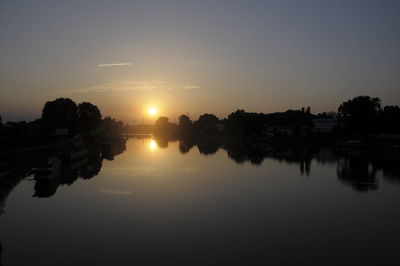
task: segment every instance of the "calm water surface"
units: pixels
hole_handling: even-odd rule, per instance
[[[227,150],[204,146],[190,148],[186,144],[177,142],[158,144],[152,139],[129,139],[125,152],[96,164],[98,174],[55,185],[56,192],[48,197],[31,197],[35,193],[35,181],[25,178],[14,188],[5,201],[4,212],[0,217],[0,241],[2,245],[1,258],[3,265],[260,265],[400,265],[400,173],[398,164],[355,157],[339,158],[328,150],[322,150],[313,155],[282,153],[265,158],[255,151],[243,152],[246,148],[238,146]]]

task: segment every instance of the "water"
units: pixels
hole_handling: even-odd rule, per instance
[[[32,197],[35,192],[35,182],[27,178],[18,183],[7,197],[3,213],[0,217],[0,241],[2,245],[1,258],[3,265],[265,265],[399,265],[400,232],[399,228],[400,178],[399,164],[393,161],[354,156],[342,157],[326,149],[314,151],[269,150],[238,145],[223,149],[210,145],[193,146],[187,143],[157,143],[150,139],[129,139],[124,153],[97,161],[92,159],[75,177],[46,189],[36,187],[36,194],[43,197]]]

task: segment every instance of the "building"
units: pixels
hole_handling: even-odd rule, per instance
[[[286,137],[290,138],[294,136],[294,128],[290,126],[280,125],[276,126],[270,126],[264,125],[264,127],[261,133],[261,135],[267,138],[280,137]]]
[[[332,133],[338,124],[338,120],[335,118],[317,118],[312,120],[313,126],[312,132],[323,133]]]
[[[69,136],[70,134],[70,130],[67,128],[57,128],[55,131],[54,135],[57,136]]]

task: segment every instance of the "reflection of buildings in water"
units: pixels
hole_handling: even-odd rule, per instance
[[[53,156],[49,156],[51,157],[47,158],[42,162],[37,164],[32,170],[34,177],[34,179],[39,181],[44,180],[51,180],[55,178],[59,175],[60,171],[61,162],[58,157]]]
[[[54,195],[60,185],[72,185],[78,178],[90,179],[99,174],[102,167],[102,159],[113,160],[115,156],[122,153],[126,150],[125,141],[121,140],[107,143],[102,145],[102,147],[98,146],[91,147],[88,149],[84,148],[80,149],[73,149],[79,152],[78,153],[74,152],[73,157],[69,152],[64,151],[57,154],[62,154],[62,161],[59,174],[54,178],[46,180],[37,181],[34,187],[35,191],[34,197],[50,197]]]
[[[88,153],[76,160],[68,161],[62,161],[58,175],[51,175],[51,178],[38,181],[37,180],[34,186],[35,193],[34,194],[35,197],[50,197],[55,194],[60,184],[72,184],[76,179],[80,178],[89,179],[99,174],[102,166],[101,150],[99,147],[90,149]],[[0,215],[4,212],[6,201],[9,195],[18,184],[24,179],[32,174],[31,169],[45,162],[48,162],[49,157],[54,157],[46,153],[39,153],[22,155],[17,158],[0,161]],[[0,242],[0,264],[1,266],[2,247]]]
[[[78,178],[89,179],[95,176],[100,172],[102,164],[101,151],[100,149],[95,149],[88,152],[85,156],[73,161],[63,161],[61,165],[60,174],[56,178],[49,180],[45,180],[37,181],[34,188],[35,192],[34,197],[50,197],[54,195],[60,185],[70,185],[74,183]]]
[[[35,196],[48,197],[53,196],[60,185],[72,185],[78,178],[90,179],[99,174],[101,170],[103,159],[113,160],[116,155],[123,153],[126,149],[125,140],[119,140],[117,141],[111,141],[100,146],[95,146],[88,149],[85,148],[86,152],[74,157],[68,156],[63,156],[64,160],[62,161],[60,174],[56,180],[44,182],[38,182],[35,186]],[[82,148],[77,150],[83,150]]]
[[[226,150],[228,157],[237,163],[241,164],[248,162],[254,165],[261,165],[264,159],[268,158],[289,164],[297,164],[301,174],[309,176],[311,171],[312,160],[324,164],[337,164],[337,176],[339,181],[344,184],[352,187],[357,191],[368,191],[378,189],[378,183],[377,172],[381,171],[384,179],[394,184],[400,184],[400,165],[397,160],[391,160],[374,158],[358,155],[350,156],[337,153],[327,148],[305,146],[297,147],[262,145],[247,143],[238,143],[220,144],[213,142],[202,142],[197,144],[193,141],[185,140],[179,140],[179,151],[184,154],[197,145],[200,154],[209,155],[216,153],[220,147]],[[89,179],[99,174],[102,166],[102,159],[112,160],[117,155],[126,150],[125,141],[109,142],[101,146],[90,147],[85,154],[76,160],[71,160],[63,161],[60,169],[60,173],[56,179],[44,182],[37,182],[35,185],[35,196],[40,197],[49,197],[55,194],[60,185],[72,185],[78,178]],[[29,175],[33,166],[31,162],[38,162],[39,158],[48,158],[49,154],[43,154],[33,156],[31,160],[20,160],[12,162],[11,172],[13,177],[10,182],[15,182],[15,184],[5,185],[6,180],[1,175],[7,172],[4,163],[0,163],[0,204],[5,205],[5,200],[8,195],[21,179]],[[158,139],[158,145],[164,146],[168,141]]]

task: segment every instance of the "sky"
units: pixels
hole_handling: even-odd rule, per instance
[[[151,122],[154,118],[149,117],[146,111],[151,105],[157,107],[160,115],[169,117],[173,122],[181,114],[188,113],[193,120],[203,113],[213,113],[221,118],[238,109],[254,112],[276,112],[310,106],[313,113],[336,110],[342,102],[358,95],[380,97],[383,105],[400,105],[400,0],[340,0],[330,1],[316,0],[190,1],[164,0],[156,1],[100,0],[84,1],[37,0],[33,1],[0,0],[0,114],[4,120],[30,120],[40,117],[44,102],[61,97],[68,97],[79,103],[87,100],[98,106],[104,116],[109,115],[129,123]]]

